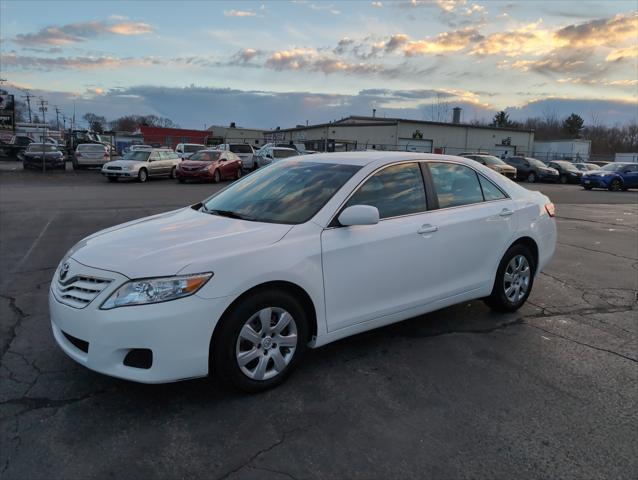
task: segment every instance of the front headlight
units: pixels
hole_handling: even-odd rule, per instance
[[[150,304],[168,301],[186,297],[196,293],[213,275],[213,273],[178,276],[161,278],[154,278],[134,280],[126,283],[119,288],[104,302],[100,308],[104,310],[125,306]]]

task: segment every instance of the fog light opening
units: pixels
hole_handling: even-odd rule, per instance
[[[148,349],[131,349],[127,354],[124,359],[123,364],[126,366],[143,369],[150,369],[152,365],[153,359],[153,355],[152,350]]]

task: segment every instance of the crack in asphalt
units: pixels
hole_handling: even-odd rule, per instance
[[[635,261],[637,259],[613,253],[607,251],[603,251],[577,245],[561,242],[557,242],[557,245],[569,246],[569,247],[581,249],[592,252],[604,254],[616,257],[625,260]]]
[[[9,338],[3,342],[0,353],[0,358],[3,359],[5,354],[9,349],[13,341],[17,335],[17,330],[23,320],[30,315],[24,312],[21,308],[17,306],[16,302],[16,298],[8,295],[0,294],[0,298],[3,298],[9,302],[9,307],[12,312],[17,315],[17,319],[10,329],[11,330]]]
[[[299,431],[308,429],[316,425],[319,422],[315,422],[310,424],[283,431],[279,439],[270,445],[257,451],[244,462],[240,465],[217,477],[216,480],[223,480],[245,468],[254,468],[264,470],[268,470],[265,468],[252,466],[251,463],[260,456],[271,451],[286,442],[290,437],[290,435]],[[284,474],[294,479],[295,477],[288,473],[276,471],[276,473]]]

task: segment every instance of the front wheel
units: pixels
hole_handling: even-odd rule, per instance
[[[610,192],[611,191],[618,191],[622,190],[623,186],[621,181],[617,178],[613,180],[612,181],[609,187]]]
[[[138,179],[137,177],[138,182],[143,183],[145,183],[148,179],[148,173],[146,169],[144,168],[143,168],[139,170],[138,175]]]
[[[559,180],[561,184],[566,184],[568,180],[566,175],[561,175]]]
[[[278,385],[288,377],[304,353],[308,339],[308,322],[306,313],[297,299],[286,292],[278,290],[265,290],[251,295],[235,306],[222,320],[211,343],[210,358],[212,362],[210,369],[218,378],[238,389],[251,393],[263,391]]]
[[[242,169],[241,167],[237,169],[235,177],[237,180],[241,178],[242,176]]]
[[[530,172],[527,177],[527,182],[530,183],[535,183],[536,181],[536,175],[534,172]]]
[[[509,248],[503,257],[498,268],[491,295],[485,299],[485,303],[493,309],[502,312],[511,312],[516,310],[524,304],[530,293],[533,285],[535,269],[534,259],[529,249],[525,246],[521,244],[516,244]]]
[[[175,179],[177,178],[176,173],[176,167],[173,167],[170,172],[170,177],[171,179]]]
[[[221,175],[219,170],[215,170],[213,177],[213,182],[215,183],[219,183],[221,180]]]

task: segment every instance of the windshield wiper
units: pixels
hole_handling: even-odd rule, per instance
[[[222,216],[230,218],[241,219],[247,219],[247,217],[238,213],[231,211],[226,210],[210,209],[210,210],[203,206],[202,210],[206,213]]]

